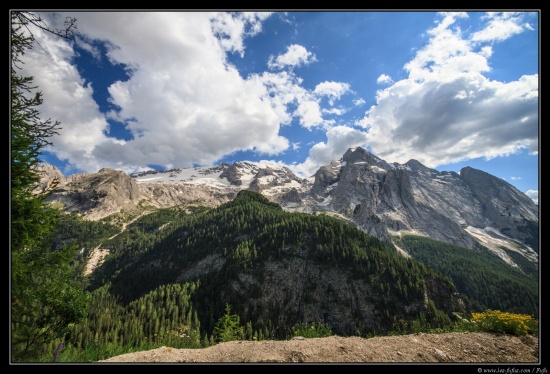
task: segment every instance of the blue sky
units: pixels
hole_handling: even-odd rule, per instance
[[[154,168],[180,168],[243,160],[256,161],[268,160],[285,165],[303,177],[311,176],[321,166],[341,157],[349,147],[361,146],[388,162],[406,163],[411,158],[440,171],[457,171],[468,165],[502,178],[538,201],[539,179],[539,31],[540,13],[535,11],[503,12],[360,11],[254,12],[86,12],[40,12],[41,17],[54,28],[62,28],[66,16],[77,17],[77,39],[72,43],[33,31],[40,46],[26,53],[23,74],[33,76],[44,97],[40,115],[60,121],[61,128],[42,158],[58,167],[66,176],[76,172],[95,172],[104,167],[131,172]]]

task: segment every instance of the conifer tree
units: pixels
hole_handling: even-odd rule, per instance
[[[219,319],[214,329],[214,335],[217,342],[225,342],[237,340],[242,340],[244,337],[244,328],[240,324],[240,317],[235,314],[231,314],[231,306],[227,303],[225,309],[225,314]]]
[[[33,86],[33,77],[19,75],[22,63],[22,56],[33,47],[34,35],[28,31],[30,24],[60,36],[66,36],[74,26],[74,20],[70,20],[67,32],[50,31],[40,17],[28,12],[11,12],[11,19],[11,223],[10,239],[11,247],[11,360],[19,362],[31,362],[38,359],[42,349],[55,341],[61,341],[71,324],[85,317],[90,298],[78,281],[73,268],[75,248],[65,247],[52,251],[53,234],[61,211],[43,203],[48,192],[34,193],[40,179],[37,169],[42,149],[50,143],[48,138],[55,134],[60,124],[50,120],[42,121],[37,108],[43,101],[41,92],[33,92],[37,87]]]

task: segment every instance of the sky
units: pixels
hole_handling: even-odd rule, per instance
[[[37,45],[25,54],[22,75],[31,76],[45,99],[39,109],[42,117],[59,121],[60,128],[42,155],[43,161],[57,166],[66,176],[79,172],[94,173],[105,167],[131,172],[205,166],[238,161],[271,162],[287,166],[299,176],[310,177],[321,166],[341,158],[348,148],[360,146],[388,162],[405,163],[412,159],[438,171],[457,171],[466,166],[482,170],[510,183],[538,203],[539,179],[539,157],[540,13],[536,9],[511,12],[360,11],[240,12],[160,11],[119,11],[39,12],[42,19],[53,29],[62,29],[66,17],[77,18],[76,39],[68,41],[33,29]]]

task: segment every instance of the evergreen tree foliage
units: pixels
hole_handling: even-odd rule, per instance
[[[536,277],[538,266],[534,263],[527,261],[524,257],[508,251],[512,258],[519,262],[520,269],[511,266],[484,247],[477,250],[458,246],[415,235],[402,235],[401,238],[394,238],[400,245],[404,249],[414,258],[447,276],[451,279],[459,292],[468,298],[472,310],[480,312],[489,309],[538,316],[539,306],[539,285]]]
[[[235,314],[231,314],[231,306],[227,303],[225,309],[225,314],[219,319],[214,329],[213,335],[216,342],[227,342],[237,340],[243,340],[245,335],[244,331],[244,327],[240,325],[240,317]]]
[[[54,134],[60,123],[49,120],[42,122],[37,108],[43,100],[40,92],[32,93],[37,87],[33,86],[33,77],[18,75],[22,62],[21,57],[33,46],[33,35],[29,33],[27,27],[31,24],[47,30],[40,18],[28,12],[11,12],[11,186],[11,229],[10,233],[11,251],[11,360],[33,362],[44,347],[57,339],[62,339],[69,329],[69,325],[86,317],[89,294],[83,291],[74,267],[75,248],[64,246],[55,251],[51,250],[53,234],[61,212],[43,202],[49,191],[34,192],[40,179],[37,169],[42,149],[49,144],[48,138]]]
[[[120,302],[110,291],[110,284],[106,284],[92,293],[92,300],[87,317],[84,321],[73,326],[65,342],[79,349],[97,349],[101,347],[117,345],[142,349],[150,349],[158,346],[165,345],[177,348],[201,348],[201,341],[200,324],[197,314],[190,301],[191,296],[199,285],[198,283],[173,284],[161,286],[126,305]]]
[[[112,250],[103,263],[90,277],[90,291],[111,283],[110,291],[125,305],[157,288],[177,282],[200,280],[200,285],[190,299],[200,319],[201,333],[212,336],[219,318],[227,304],[233,305],[249,337],[259,336],[280,339],[291,336],[291,326],[313,322],[325,324],[331,320],[309,321],[299,312],[289,313],[289,301],[281,303],[270,301],[268,306],[249,308],[251,300],[264,298],[265,269],[269,262],[285,263],[294,259],[301,259],[326,271],[345,272],[350,282],[366,283],[373,293],[373,306],[383,318],[372,321],[359,309],[354,311],[358,321],[364,320],[363,326],[378,324],[379,331],[392,329],[394,315],[407,314],[405,306],[414,303],[421,305],[434,291],[433,284],[437,284],[450,295],[456,290],[449,279],[417,262],[403,257],[381,241],[364,233],[351,224],[329,216],[286,212],[260,194],[242,190],[235,199],[214,209],[193,213],[187,213],[178,208],[163,209],[139,218],[128,226],[124,233],[102,243],[102,247],[108,247]],[[313,296],[322,286],[318,280],[308,276],[301,281],[303,287],[299,292],[300,303],[305,306],[322,302]],[[236,292],[232,285],[240,283],[240,277],[255,279],[245,292]],[[185,270],[216,258],[214,266],[198,265],[205,269],[199,274],[189,273]],[[341,326],[335,329],[335,334],[348,335],[357,333],[355,327]],[[337,291],[329,287],[327,291],[334,297],[339,297]],[[415,313],[402,317],[413,321],[418,317]],[[436,318],[427,312],[429,324]],[[451,305],[447,305],[445,313],[450,313]],[[437,309],[444,306],[438,302]]]
[[[32,245],[55,227],[56,220],[55,209],[44,207],[42,203],[46,192],[36,194],[32,193],[41,178],[36,169],[39,163],[42,149],[50,143],[48,138],[55,134],[60,123],[49,120],[41,121],[37,107],[43,103],[41,92],[32,93],[36,87],[32,85],[33,77],[20,76],[18,72],[22,63],[21,58],[27,50],[32,48],[33,36],[25,32],[29,21],[25,13],[11,12],[12,23],[11,34],[11,179],[11,238],[12,248],[24,248]]]
[[[243,190],[234,200],[213,209],[187,209],[180,207],[161,209],[141,217],[127,226],[125,230],[111,239],[109,234],[119,228],[104,221],[92,224],[73,217],[64,223],[63,240],[72,240],[76,244],[88,242],[87,235],[76,235],[83,232],[94,233],[90,246],[101,242],[102,247],[111,249],[104,263],[89,276],[93,300],[87,319],[73,327],[64,344],[79,349],[108,351],[106,347],[124,347],[129,351],[148,349],[163,346],[196,348],[236,339],[288,339],[296,334],[297,328],[306,326],[309,334],[323,336],[334,333],[343,336],[453,330],[453,312],[469,313],[469,290],[457,290],[447,268],[434,266],[438,271],[418,261],[399,256],[394,249],[343,221],[329,216],[286,212],[257,193]],[[266,299],[265,294],[271,275],[266,272],[267,266],[283,266],[297,260],[327,272],[346,273],[348,287],[355,283],[368,287],[371,294],[368,301],[374,313],[368,314],[354,305],[368,291],[359,287],[347,308],[354,313],[354,326],[342,326],[328,316],[314,321],[304,318],[299,308],[291,308],[293,303],[323,309],[328,301],[338,298],[339,290],[327,284],[322,299],[316,299],[321,287],[318,277],[305,276],[299,280],[301,289],[293,294],[294,299]],[[473,262],[502,261],[488,252],[464,252],[464,248],[452,247],[456,262],[487,255]],[[425,247],[441,261],[454,261],[445,253],[439,253],[439,245]],[[406,236],[399,245],[415,254]],[[511,293],[517,305],[526,297]],[[425,305],[411,314],[405,310],[415,310],[415,306]],[[474,291],[473,303],[480,303]],[[444,298],[460,292],[458,297]]]

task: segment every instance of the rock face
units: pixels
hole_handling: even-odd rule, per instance
[[[467,247],[474,247],[477,241],[462,228],[468,225],[462,217],[462,212],[457,212],[457,208],[476,218],[477,214],[472,214],[471,209],[475,208],[476,203],[458,178],[451,183],[445,181],[446,175],[425,167],[416,161],[412,161],[404,165],[395,164],[391,165],[360,148],[346,152],[342,160],[338,180],[334,180],[331,186],[325,188],[330,199],[329,207],[348,216],[368,233],[388,239],[391,234],[403,231],[415,232],[440,240]]]
[[[460,171],[460,175],[464,181],[470,188],[474,197],[480,204],[481,213],[480,216],[485,218],[484,226],[490,226],[498,230],[508,236],[528,244],[538,252],[539,248],[538,237],[538,209],[535,209],[530,198],[509,184],[482,171],[474,169],[470,167],[465,167]]]
[[[123,172],[108,168],[104,168],[95,174],[89,174],[85,173],[73,176],[64,180],[53,194],[46,199],[46,202],[52,203],[55,202],[63,204],[66,212],[78,212],[88,219],[94,220],[107,216],[111,214],[120,212],[121,209],[133,209],[141,199],[140,189],[135,181]]]
[[[36,169],[40,175],[40,181],[38,185],[34,191],[37,193],[50,190],[57,187],[57,186],[65,184],[66,181],[64,176],[60,170],[56,167],[52,165],[48,164],[42,164]]]
[[[351,335],[359,314],[367,330],[379,327],[384,310],[379,307],[381,302],[391,306],[395,312],[394,319],[410,319],[426,308],[427,300],[433,300],[442,310],[456,310],[458,300],[452,297],[447,284],[438,279],[425,278],[426,291],[423,297],[411,302],[396,299],[392,296],[381,296],[378,289],[366,278],[354,277],[350,274],[349,269],[337,268],[316,263],[312,255],[305,251],[298,256],[289,256],[282,260],[272,259],[261,266],[261,279],[251,274],[241,273],[234,279],[228,279],[233,297],[247,299],[240,304],[247,310],[254,310],[260,320],[269,320],[269,314],[275,307],[281,310],[278,322],[282,322],[285,317],[299,315],[308,321],[324,321],[340,334]],[[223,268],[225,258],[220,255],[210,255],[194,264],[189,264],[177,281],[181,282],[190,281]]]
[[[414,159],[402,165],[397,163],[389,164],[361,148],[347,150],[343,158],[319,169],[310,192],[309,204],[317,209],[337,212],[347,217],[368,233],[387,240],[393,235],[403,232],[417,233],[438,240],[474,249],[480,241],[479,236],[472,235],[472,231],[480,230],[486,234],[485,240],[508,240],[520,242],[538,253],[538,206],[528,197],[506,182],[489,174],[469,167],[462,169],[460,174],[452,172],[441,172],[426,167]]]
[[[287,206],[297,205],[298,207],[302,202],[302,201],[296,188],[292,188],[292,189],[283,195],[281,196],[279,200],[282,205]]]
[[[139,203],[155,207],[168,207],[183,204],[196,204],[216,206],[233,199],[241,189],[259,192],[288,211],[311,213],[322,211],[332,213],[353,222],[365,232],[389,242],[393,236],[406,232],[427,236],[434,239],[474,249],[481,243],[496,252],[502,252],[501,245],[516,251],[533,261],[537,261],[539,248],[538,207],[531,199],[506,182],[482,171],[467,167],[458,173],[432,170],[414,159],[402,164],[387,162],[361,148],[351,148],[341,158],[321,167],[311,178],[302,179],[293,174],[288,168],[251,162],[239,162],[207,168],[176,169],[164,172],[150,171],[129,176],[119,171],[104,168],[96,174],[73,175],[65,179],[53,166],[47,166],[42,187],[54,176],[60,179],[59,189],[48,200],[64,203],[66,211],[77,211],[89,219],[98,219],[119,211],[135,209]]]
[[[210,207],[214,207],[229,201],[235,197],[236,193],[232,191],[220,191],[219,189],[209,186],[202,186],[198,188],[192,185],[163,182],[138,184],[139,189],[144,203],[142,204],[158,208],[164,208],[184,204],[197,204]]]

